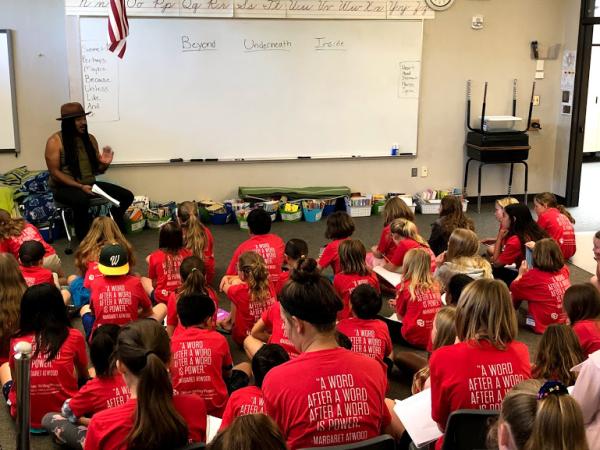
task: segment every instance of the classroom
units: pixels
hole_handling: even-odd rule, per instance
[[[600,224],[595,192],[600,185],[600,6],[589,0],[0,0],[0,283],[0,379],[8,407],[0,406],[0,448],[339,449],[543,449],[568,435],[564,449],[600,449],[595,406],[589,404],[600,391]],[[522,424],[543,426],[541,413],[517,416],[520,406],[531,401],[559,409],[555,432],[536,433]],[[26,394],[19,390],[15,366],[31,358],[31,385]],[[118,29],[118,8],[125,8],[129,32],[122,40],[109,36]],[[45,185],[42,204],[27,202],[39,182]],[[139,208],[147,227],[136,231],[132,218]],[[84,410],[83,397],[107,404]],[[36,222],[35,215],[48,209],[52,217]],[[39,386],[57,384],[52,394]],[[160,214],[151,228],[149,214]]]

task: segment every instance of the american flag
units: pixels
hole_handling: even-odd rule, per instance
[[[110,43],[109,50],[112,52],[116,52],[119,58],[123,58],[126,48],[126,38],[129,33],[126,9],[125,0],[110,0],[109,11],[108,30]]]

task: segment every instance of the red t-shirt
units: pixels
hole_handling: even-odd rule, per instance
[[[383,228],[377,248],[378,251],[383,254],[385,258],[389,261],[393,257],[395,250],[397,246],[392,237],[390,228],[391,228],[390,223]]]
[[[232,338],[237,344],[242,345],[243,341],[249,333],[254,325],[261,317],[264,311],[268,309],[272,304],[277,301],[273,284],[269,288],[270,292],[267,298],[258,302],[251,301],[248,285],[245,283],[230,286],[227,295],[236,308],[232,333]]]
[[[531,367],[528,349],[524,343],[512,341],[505,350],[498,350],[485,340],[478,341],[469,341],[442,347],[433,352],[429,362],[432,404],[432,420],[444,427],[451,412],[461,409],[499,410],[504,397],[511,388],[520,382],[531,377]],[[441,449],[442,438],[436,443],[436,449]]]
[[[424,349],[428,348],[431,336],[431,331],[433,327],[433,322],[438,311],[443,306],[439,289],[437,285],[428,290],[416,289],[415,294],[415,299],[411,300],[410,289],[409,291],[410,280],[405,280],[398,286],[396,298],[396,312],[399,318],[402,318],[402,322],[401,333],[404,339],[412,345]]]
[[[341,348],[303,353],[296,358],[270,370],[264,380],[262,388],[267,414],[275,420],[284,435],[291,450],[308,447],[337,445],[356,442],[379,436],[391,420],[385,401],[387,379],[378,362],[363,355]]]
[[[83,285],[88,291],[91,287],[91,283],[95,280],[104,276],[99,270],[97,261],[89,261],[87,264],[87,268],[86,272],[84,276]]]
[[[341,266],[339,256],[339,247],[342,242],[349,238],[340,239],[334,240],[327,245],[319,258],[318,263],[321,268],[324,269],[331,265],[334,274],[338,274],[341,270]]]
[[[348,274],[340,272],[334,276],[333,285],[335,290],[342,300],[343,308],[337,315],[338,320],[349,318],[351,316],[350,307],[350,297],[355,288],[362,284],[369,284],[375,288],[378,293],[380,292],[379,282],[375,273],[369,273],[368,275]]]
[[[361,353],[380,362],[387,374],[387,366],[384,362],[384,358],[389,356],[393,349],[388,327],[383,321],[377,319],[367,320],[352,317],[339,321],[336,327],[338,331],[346,335],[352,343],[352,352]]]
[[[30,384],[31,406],[31,427],[36,428],[41,428],[41,420],[46,413],[54,411],[60,411],[65,400],[77,394],[78,389],[77,379],[75,375],[75,368],[81,376],[87,374],[87,366],[88,362],[84,338],[80,331],[69,327],[69,333],[56,356],[52,361],[46,361],[46,355],[38,354],[31,362]],[[35,353],[35,342],[34,335],[25,336],[11,339],[10,347],[11,351],[9,359],[11,370],[14,374],[15,367],[14,356],[15,358],[14,347],[16,343],[23,341],[31,343]],[[16,417],[16,379],[9,394],[12,417]]]
[[[572,325],[573,330],[577,336],[586,358],[592,353],[600,349],[600,323],[596,320],[581,320]]]
[[[109,377],[97,377],[90,380],[69,400],[69,407],[75,417],[89,417],[101,411],[119,406],[127,402],[130,396],[130,392],[125,382],[123,376],[119,373]]]
[[[570,258],[576,253],[576,243],[574,227],[567,217],[561,213],[557,208],[548,208],[545,212],[539,215],[537,222],[539,226],[547,232],[549,236],[555,240],[559,244],[565,260]]]
[[[12,236],[3,240],[3,246],[6,251],[14,255],[18,261],[19,255],[19,249],[24,242],[32,240],[40,242],[43,246],[45,250],[44,257],[50,256],[56,253],[56,252],[43,238],[36,227],[32,224],[26,223],[20,235],[18,236]]]
[[[215,276],[215,269],[214,246],[214,238],[209,228],[203,225],[204,230],[207,238],[205,245],[204,252],[204,260],[206,278],[207,284],[212,284]]]
[[[524,256],[521,247],[521,241],[517,235],[513,235],[508,237],[504,241],[502,250],[496,262],[504,266],[509,265],[515,264],[518,269],[524,258]]]
[[[276,294],[279,295],[281,294],[282,290],[286,283],[289,279],[290,275],[290,271],[282,271],[279,276],[279,279],[277,284],[276,285]]]
[[[223,430],[228,427],[235,418],[246,415],[264,413],[264,401],[261,389],[256,386],[247,386],[233,392],[227,402],[223,415],[220,430]]]
[[[261,318],[265,324],[266,328],[271,332],[268,343],[281,345],[292,359],[298,356],[300,352],[295,348],[294,344],[290,341],[285,329],[284,321],[281,318],[280,307],[280,303],[277,301],[263,312]]]
[[[393,254],[390,259],[390,263],[397,267],[401,267],[403,264],[405,255],[408,251],[412,249],[419,248],[426,250],[430,254],[431,262],[431,269],[432,273],[435,272],[436,266],[435,255],[427,245],[423,245],[412,239],[408,238],[403,238],[397,245]]]
[[[93,330],[104,324],[111,324],[124,325],[130,323],[138,318],[138,309],[149,309],[152,307],[151,302],[142,285],[140,279],[131,275],[125,275],[121,276],[105,276],[92,280],[90,288],[90,306],[95,316],[95,320]]]
[[[181,330],[172,337],[171,344],[172,362],[170,371],[172,379],[174,392],[178,394],[197,394],[205,400],[207,413],[212,415],[221,416],[228,397],[227,388],[223,376],[223,371],[232,369],[232,360],[228,344],[224,336],[215,331],[203,329],[196,327],[189,327]]]
[[[527,325],[532,326],[534,332],[540,334],[544,332],[548,325],[566,323],[567,317],[563,307],[563,299],[566,289],[570,287],[569,272],[567,266],[563,266],[559,271],[554,273],[542,271],[536,268],[530,269],[519,279],[514,280],[510,285],[513,301],[516,302],[524,300],[528,302],[528,310],[530,317],[527,318]]]
[[[53,275],[51,271],[40,266],[32,266],[30,267],[20,266],[20,269],[23,276],[27,285],[27,286],[31,286],[40,284],[47,283],[54,285]]]
[[[155,251],[149,256],[148,269],[148,277],[155,282],[154,298],[157,302],[166,303],[170,293],[175,291],[181,286],[180,267],[183,259],[192,255],[191,251],[185,248],[181,248],[176,255],[170,254],[160,249]]]
[[[283,262],[283,258],[285,247],[283,240],[278,236],[274,234],[267,234],[263,235],[253,235],[247,240],[240,244],[234,252],[231,260],[225,275],[236,275],[238,272],[237,263],[240,255],[245,252],[250,251],[258,253],[264,260],[270,275],[269,278],[274,285],[277,285]]]
[[[127,438],[133,427],[137,404],[137,399],[131,399],[124,404],[114,408],[97,413],[92,419],[89,425],[84,446],[85,450],[128,450]],[[206,412],[204,402],[198,395],[178,395],[173,397],[173,403],[175,408],[183,418],[188,427],[188,436],[189,442],[205,442],[206,434]]]
[[[167,300],[167,325],[176,327],[177,329],[182,328],[179,324],[179,319],[177,313],[177,306],[178,294],[174,292],[171,292]],[[213,316],[213,323],[216,327],[217,316],[217,312],[219,307],[217,295],[213,289],[207,286],[207,292],[208,296],[212,299],[215,304],[215,313]]]

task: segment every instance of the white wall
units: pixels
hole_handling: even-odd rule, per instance
[[[461,186],[464,164],[465,82],[470,78],[475,81],[475,105],[478,110],[483,81],[489,81],[488,114],[509,113],[512,78],[520,79],[520,114],[525,116],[536,63],[530,59],[529,41],[536,40],[543,43],[563,43],[566,27],[576,3],[559,0],[493,0],[482,2],[462,0],[448,11],[437,14],[436,19],[425,22],[421,87],[418,157],[414,159],[350,161],[323,161],[165,166],[112,167],[107,175],[109,179],[128,187],[138,194],[146,194],[157,200],[199,198],[223,199],[234,196],[239,185],[349,185],[354,191],[373,192],[402,191],[412,192],[429,187]],[[62,1],[56,0],[35,1],[36,9],[31,7],[32,0],[3,0],[0,4],[0,27],[16,29],[16,73],[19,116],[23,152],[19,160],[9,156],[0,156],[1,168],[10,168],[20,163],[35,168],[44,168],[43,151],[46,139],[57,127],[56,117],[60,104],[66,101],[68,80],[66,59],[65,24]],[[541,97],[541,104],[534,114],[542,120],[543,131],[532,133],[532,149],[530,159],[530,193],[556,189],[557,185],[550,175],[557,179],[565,177],[566,169],[556,151],[561,61],[546,62],[545,79],[539,82],[537,92]],[[485,168],[483,193],[489,195],[505,193],[509,170],[498,165]],[[470,27],[471,17],[476,14],[485,15],[485,30],[473,31]],[[429,178],[410,178],[410,168],[428,166],[430,174]],[[522,192],[522,170],[517,167],[513,192]],[[470,185],[470,194],[476,191],[475,170]]]

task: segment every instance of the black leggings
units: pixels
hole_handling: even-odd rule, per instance
[[[59,202],[69,206],[73,210],[74,218],[75,233],[79,241],[83,239],[87,233],[91,223],[91,219],[89,213],[89,202],[93,197],[78,188],[67,186],[58,186],[53,189],[54,198]],[[111,212],[115,221],[118,225],[121,231],[125,232],[124,213],[133,201],[134,196],[129,190],[113,184],[104,182],[97,181],[96,184],[108,194],[120,202],[120,207],[112,206]]]

